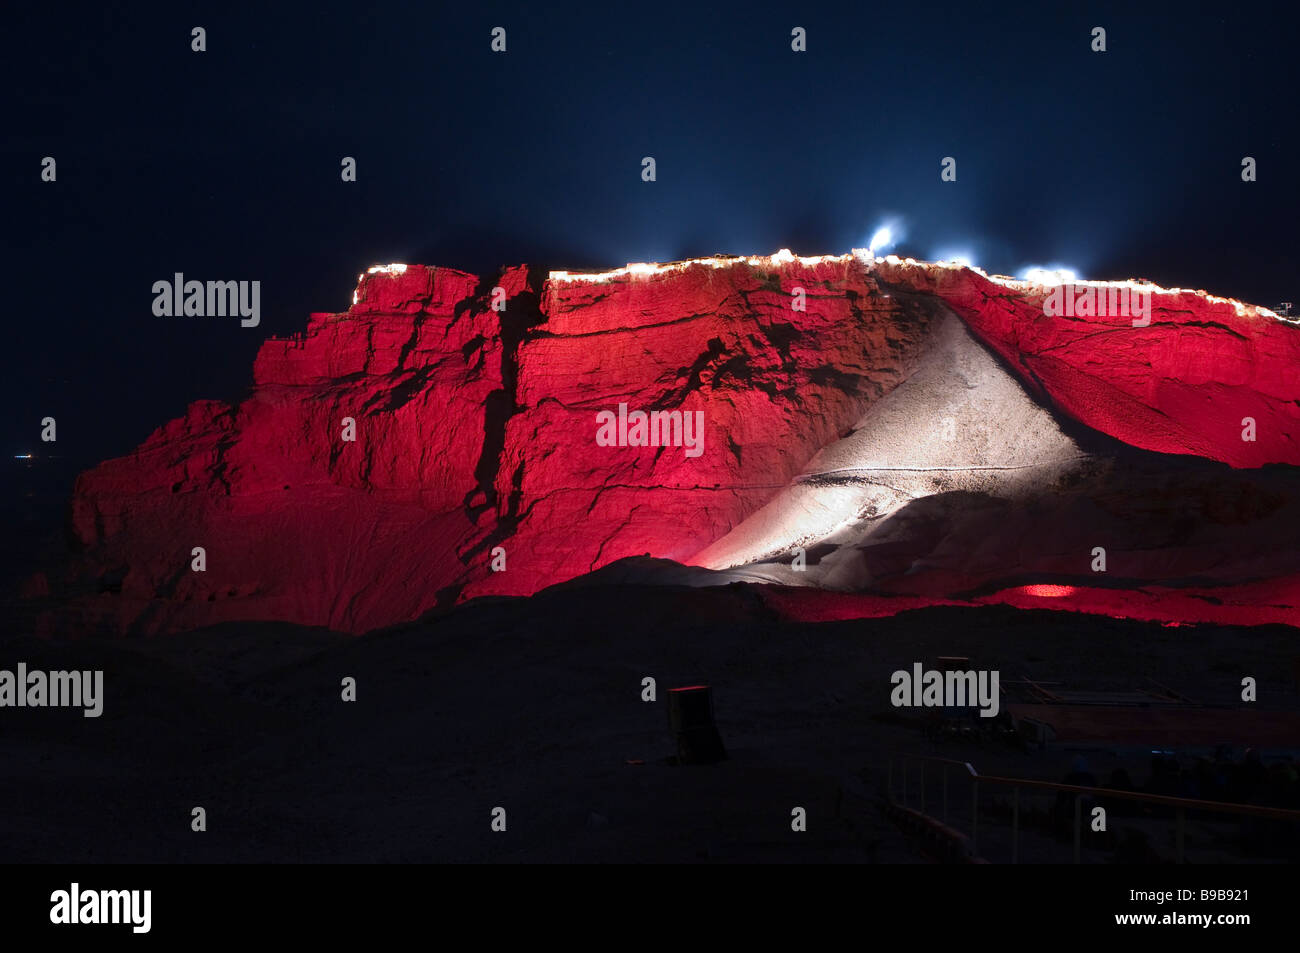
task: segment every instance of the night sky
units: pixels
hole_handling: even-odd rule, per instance
[[[7,97],[2,176],[7,289],[4,455],[42,450],[39,419],[58,418],[57,454],[86,464],[127,451],[196,398],[240,399],[250,385],[252,359],[264,338],[302,330],[310,311],[345,311],[359,270],[388,260],[440,264],[482,273],[518,261],[574,269],[720,253],[841,253],[862,245],[885,218],[902,220],[901,254],[930,259],[961,252],[989,271],[1015,274],[1028,265],[1065,264],[1092,278],[1144,277],[1268,304],[1300,299],[1296,262],[1300,181],[1294,37],[1283,6],[1223,4],[1133,12],[1129,4],[1005,5],[842,4],[378,5],[367,2],[228,12],[225,4],[73,7],[32,4],[7,12],[0,61]],[[236,318],[154,317],[151,285],[180,271],[196,279],[262,281],[262,325],[243,329]],[[340,182],[341,157],[357,158],[358,182]],[[941,157],[956,157],[958,181],[940,182]],[[507,28],[507,53],[490,51],[492,27]],[[1241,181],[1242,156],[1258,160],[1258,182]],[[808,52],[791,52],[792,27],[808,30]],[[42,157],[57,158],[57,182],[40,181]],[[191,52],[191,27],[207,29],[207,52]],[[657,182],[641,181],[641,157],[656,157]],[[1107,29],[1107,53],[1090,50],[1092,27]]]

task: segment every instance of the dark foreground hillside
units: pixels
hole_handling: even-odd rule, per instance
[[[890,672],[945,655],[968,656],[972,667],[1001,670],[1003,683],[1029,678],[1096,691],[1125,692],[1156,682],[1202,704],[1236,707],[1241,675],[1259,678],[1261,708],[1295,708],[1294,629],[1179,627],[1003,607],[926,609],[885,619],[815,624],[780,622],[745,585],[701,589],[616,585],[556,588],[527,599],[477,600],[436,618],[358,638],[278,624],[231,625],[148,641],[43,641],[8,630],[0,644],[0,668],[105,669],[104,714],[96,720],[68,710],[3,709],[0,720],[0,859],[12,862],[214,861],[909,862],[926,859],[878,809],[890,749],[969,759],[981,772],[1060,779],[1076,754],[1060,748],[1029,752],[989,737],[979,741],[927,737],[923,716],[890,705]],[[665,708],[670,686],[712,684],[717,721],[731,758],[712,766],[677,766]],[[1020,860],[1068,861],[1068,849],[1044,837],[1024,840]],[[791,831],[792,808],[807,809],[807,832]],[[642,678],[657,679],[658,701],[642,702]],[[207,831],[191,831],[191,810],[205,808]],[[507,831],[491,830],[493,808],[506,808]],[[356,679],[356,702],[341,701],[343,678]]]

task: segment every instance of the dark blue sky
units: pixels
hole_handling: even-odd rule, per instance
[[[222,4],[30,8],[7,15],[0,48],[7,109],[2,165],[8,303],[3,452],[40,448],[39,418],[59,419],[59,453],[87,461],[124,452],[195,399],[241,397],[260,341],[303,328],[308,312],[346,309],[358,270],[381,261],[425,262],[481,271],[521,261],[575,269],[716,253],[847,252],[891,214],[906,225],[900,253],[928,258],[965,249],[986,269],[1013,273],[1030,264],[1069,263],[1087,277],[1141,276],[1258,301],[1300,300],[1296,232],[1300,200],[1295,31],[1282,6],[1081,4],[1052,5],[796,4],[319,4],[231,13]],[[245,330],[236,319],[154,317],[150,286],[179,270],[191,277],[262,281],[262,326]],[[343,155],[358,158],[358,183],[339,181]],[[790,52],[791,27],[808,29],[808,53]],[[40,182],[40,159],[57,157],[58,182]],[[207,28],[208,52],[190,52],[191,27]],[[941,157],[957,158],[958,182],[940,182]],[[1090,51],[1092,27],[1107,28],[1108,53]],[[508,52],[490,52],[490,30],[506,27]],[[1258,159],[1258,182],[1240,181],[1244,155]],[[656,157],[658,181],[642,183],[640,159]]]

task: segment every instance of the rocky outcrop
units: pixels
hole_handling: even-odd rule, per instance
[[[883,295],[860,261],[851,258],[828,262],[697,265],[645,275],[622,274],[605,281],[550,281],[542,301],[546,321],[522,342],[517,357],[516,411],[509,420],[496,486],[513,561],[508,572],[488,576],[470,585],[471,592],[528,592],[624,556],[645,554],[685,561],[757,510],[823,446],[851,426],[871,403],[907,377],[930,330],[934,309],[929,302],[909,302]],[[704,438],[695,457],[683,446],[597,447],[597,414],[617,412],[621,403],[631,412],[675,411],[698,415]],[[792,291],[803,288],[805,309],[791,310]]]
[[[1069,286],[1076,300],[1088,295],[1090,313],[1046,314],[1053,287],[1029,282],[993,279],[967,268],[942,268],[890,258],[873,273],[884,285],[940,296],[994,352],[1004,359],[1037,397],[1076,420],[1131,445],[1164,453],[1194,455],[1245,468],[1274,463],[1300,464],[1300,326],[1265,309],[1198,291],[1168,290],[1137,282],[1090,282]],[[1123,308],[1125,295],[1137,290],[1148,295],[1149,312],[1138,316],[1134,302]],[[1249,426],[1252,439],[1242,439]]]
[[[989,385],[960,415],[982,405],[989,415],[976,456],[990,468],[1042,462],[1041,447],[1019,439],[1029,433],[1061,453],[1049,484],[1086,455],[1056,424],[1085,425],[1126,445],[1244,467],[1300,463],[1300,389],[1292,383],[1300,352],[1300,329],[1260,310],[1186,291],[1155,294],[1151,323],[1044,316],[1045,289],[960,268],[857,255],[804,259],[782,255],[630,267],[602,275],[538,275],[520,266],[485,279],[449,269],[394,265],[363,275],[347,313],[312,315],[304,334],[265,342],[255,362],[253,391],[238,405],[199,401],[129,454],[82,475],[71,506],[78,552],[65,578],[53,581],[46,626],[67,630],[69,605],[83,630],[162,632],[239,619],[286,620],[359,633],[477,595],[525,595],[632,555],[733,569],[839,533],[854,541],[834,576],[784,581],[851,589],[876,586],[915,565],[936,570],[927,584],[901,587],[928,596],[1034,570],[1032,551],[1008,562],[990,541],[968,566],[959,547],[936,561],[932,519],[917,545],[899,522],[866,565],[853,562],[872,547],[849,524],[873,523],[929,495],[924,473],[867,514],[863,485],[849,486],[832,505],[805,492],[809,470],[910,456],[920,468],[953,469],[934,455],[946,365],[955,353],[967,368],[951,378],[960,398],[975,378]],[[1240,439],[1246,416],[1256,419],[1256,441]],[[957,445],[968,448],[974,431],[966,420]],[[204,571],[194,571],[195,547],[203,548]],[[976,488],[984,500],[1012,498]]]

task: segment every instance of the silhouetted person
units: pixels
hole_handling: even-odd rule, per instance
[[[1058,791],[1054,807],[1054,825],[1058,832],[1073,837],[1076,792]],[[1073,760],[1071,768],[1061,779],[1061,783],[1086,787],[1098,787],[1097,779],[1090,769],[1086,758],[1080,754]],[[1084,823],[1090,814],[1094,801],[1091,796],[1084,795],[1080,810],[1080,823]]]
[[[1127,769],[1121,766],[1112,769],[1106,782],[1105,787],[1111,790],[1133,792],[1137,790]],[[1109,815],[1129,815],[1134,813],[1135,802],[1119,798],[1107,798],[1102,801]]]
[[[1269,806],[1285,808],[1294,807],[1294,791],[1296,783],[1296,772],[1293,765],[1283,762],[1272,765],[1268,770],[1268,778],[1266,802]]]
[[[1153,754],[1150,764],[1151,774],[1147,787],[1148,793],[1170,796],[1177,796],[1179,792],[1179,768],[1177,760],[1171,757],[1159,754]]]
[[[1267,781],[1267,772],[1257,748],[1247,749],[1243,763],[1238,768],[1235,775],[1235,800],[1244,803],[1252,803],[1264,794]]]

